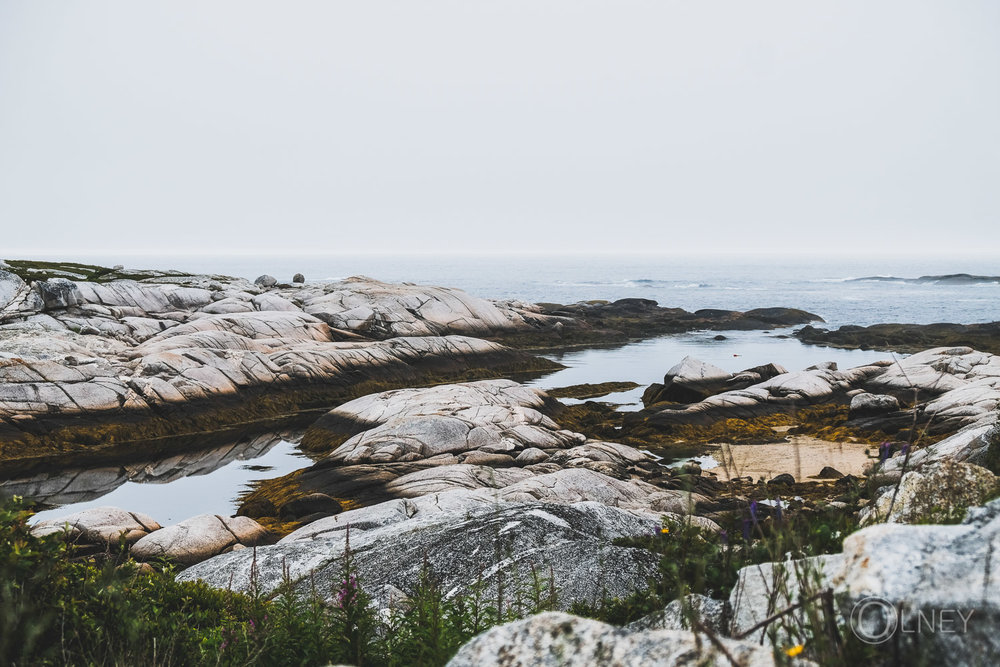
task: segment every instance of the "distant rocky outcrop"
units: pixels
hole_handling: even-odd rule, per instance
[[[850,279],[849,282],[896,282],[922,284],[971,284],[1000,283],[1000,276],[989,276],[964,273],[933,275],[927,275],[916,278],[905,278],[890,276],[870,276]]]
[[[851,404],[850,418],[871,428],[890,427],[895,431],[913,419],[913,413],[898,410],[901,401],[910,404],[907,410],[915,410],[918,421],[935,434],[983,434],[995,421],[1000,409],[1000,356],[979,352],[967,347],[936,348],[894,361],[888,360],[841,371],[833,364],[821,364],[806,370],[782,374],[743,389],[725,391],[688,405],[651,406],[644,414],[647,425],[663,427],[681,424],[707,425],[726,418],[750,419],[781,412],[791,413],[800,408],[823,403]],[[950,438],[922,451],[948,450]],[[932,455],[920,453],[915,462]]]
[[[865,327],[846,325],[833,331],[808,325],[796,331],[794,335],[805,343],[855,349],[889,350],[906,353],[920,351],[940,346],[952,347],[965,346],[1000,355],[1000,321],[991,323],[969,324],[940,323],[932,324],[877,324]]]

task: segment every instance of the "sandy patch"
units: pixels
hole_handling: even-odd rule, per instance
[[[787,441],[752,445],[734,445],[724,444],[714,445],[708,453],[721,464],[715,467],[702,466],[704,470],[714,473],[721,480],[728,480],[731,476],[769,479],[781,473],[790,473],[800,482],[817,475],[823,467],[830,466],[844,474],[860,475],[871,460],[865,453],[865,449],[873,449],[872,445],[860,443],[832,442],[804,436],[790,436]]]

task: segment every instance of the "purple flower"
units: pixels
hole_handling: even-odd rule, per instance
[[[353,574],[342,582],[341,588],[338,594],[338,606],[343,608],[353,601],[357,587],[357,582],[356,578]]]
[[[750,516],[755,526],[758,522],[757,511],[758,503],[754,500],[749,504]]]
[[[901,449],[901,453],[904,457],[908,455],[910,450],[910,443],[904,443]]]
[[[743,539],[748,542],[750,541],[751,533],[751,522],[747,519],[743,519],[742,527]]]
[[[879,446],[880,454],[879,458],[880,462],[886,461],[889,457],[891,453],[891,442],[884,442]]]
[[[721,530],[719,534],[721,543],[724,545],[728,545],[728,531],[724,529],[722,530]]]

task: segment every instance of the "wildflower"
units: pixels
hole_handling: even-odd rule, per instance
[[[804,645],[799,644],[785,650],[786,655],[790,657],[795,657],[801,654],[804,650]]]
[[[721,543],[724,545],[728,545],[728,531],[724,529],[722,530],[721,530],[719,534]]]
[[[663,527],[660,532],[662,533],[660,534],[668,534],[670,531],[671,530],[667,527]]]
[[[354,600],[357,587],[357,582],[356,577],[352,574],[342,582],[340,591],[338,593],[337,603],[339,607],[344,608]]]
[[[910,450],[910,443],[904,443],[901,449],[901,453],[904,457],[908,455]]]
[[[886,441],[881,444],[879,448],[880,453],[879,458],[880,462],[886,461],[889,457],[891,453],[891,443]]]
[[[742,529],[743,537],[744,541],[749,541],[751,537],[751,533],[750,526],[751,524],[749,519],[743,519]]]
[[[757,501],[751,501],[749,508],[752,521],[756,525],[758,521],[757,512],[757,508],[758,506]]]

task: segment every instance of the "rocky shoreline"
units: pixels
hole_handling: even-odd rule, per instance
[[[67,534],[80,557],[101,559],[117,548],[148,568],[164,561],[183,568],[175,579],[257,596],[290,591],[338,605],[336,582],[358,575],[380,615],[407,606],[431,569],[446,598],[502,598],[513,584],[545,573],[551,589],[550,611],[490,629],[460,649],[452,664],[534,664],[572,653],[582,665],[597,661],[677,665],[697,654],[715,664],[773,664],[823,658],[823,641],[843,642],[856,604],[877,595],[905,612],[976,608],[960,646],[954,636],[900,637],[884,650],[911,657],[920,651],[965,665],[1000,649],[990,629],[1000,615],[989,559],[1000,532],[997,476],[1000,465],[1000,355],[967,346],[932,347],[907,357],[840,370],[833,362],[789,373],[780,361],[731,373],[693,358],[683,359],[643,393],[644,409],[627,414],[594,400],[630,384],[585,385],[547,392],[516,382],[523,374],[553,369],[553,363],[527,351],[694,330],[767,329],[819,320],[812,314],[787,308],[689,313],[638,299],[567,306],[484,300],[450,288],[387,284],[361,277],[333,283],[277,282],[92,267],[11,262],[0,268],[0,458],[6,469],[36,473],[19,488],[64,493],[38,466],[154,453],[156,441],[169,451],[172,435],[298,420],[313,465],[254,485],[234,517],[204,514],[168,526],[128,509],[102,508],[37,523],[35,535]],[[786,447],[791,458],[801,437],[872,448],[865,470],[748,477],[731,457],[723,475],[697,463],[665,466],[673,457],[719,445]],[[667,607],[620,628],[565,613],[644,599],[654,582],[687,556],[692,544],[746,564],[723,589],[684,578]],[[780,542],[794,529],[809,537],[809,546]],[[820,342],[820,331],[808,326],[796,334],[805,342]],[[758,549],[777,540],[786,549],[763,558]],[[231,460],[238,450],[221,448],[214,461]],[[111,472],[97,487],[121,483]]]

